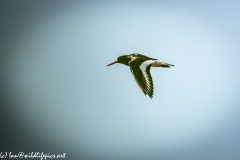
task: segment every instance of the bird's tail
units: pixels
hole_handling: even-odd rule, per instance
[[[156,60],[158,61],[155,61],[152,65],[152,67],[157,67],[170,68],[171,66],[175,66],[174,65],[166,63],[162,61]]]
[[[175,66],[171,64],[166,64],[170,67],[171,66]]]
[[[175,66],[174,65],[166,63],[163,63],[159,66],[165,68],[170,68],[171,66]]]

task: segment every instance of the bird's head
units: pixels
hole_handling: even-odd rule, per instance
[[[116,61],[113,62],[107,65],[108,66],[112,65],[116,63],[120,63],[124,64],[128,66],[130,64],[128,64],[131,59],[132,58],[127,55],[122,55],[124,56],[119,56]]]

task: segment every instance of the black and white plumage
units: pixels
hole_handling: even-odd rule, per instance
[[[143,92],[146,96],[146,93],[151,99],[153,96],[153,92],[154,90],[152,78],[150,72],[150,68],[153,67],[159,67],[168,68],[171,66],[175,66],[158,60],[153,58],[148,57],[140,54],[134,53],[133,54],[120,56],[117,60],[107,65],[108,66],[109,66],[116,63],[121,63],[126,65],[129,66],[132,73],[136,81],[140,88]]]

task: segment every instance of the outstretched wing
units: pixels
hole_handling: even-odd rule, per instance
[[[152,98],[153,96],[153,88],[154,90],[152,78],[150,72],[150,68],[152,64],[154,61],[152,60],[144,61],[144,59],[138,58],[133,58],[129,63],[130,69],[136,81],[140,88],[146,96],[147,93],[149,97]]]

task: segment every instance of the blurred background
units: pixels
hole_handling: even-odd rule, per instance
[[[240,158],[240,140],[239,135],[240,111],[239,107],[240,103],[240,66],[238,62],[240,58],[240,32],[239,11],[240,2],[236,0],[228,1],[191,1],[187,0],[179,1],[70,1],[4,1],[0,1],[0,12],[1,24],[0,28],[1,56],[0,60],[1,88],[1,144],[1,152],[41,152],[55,154],[66,153],[66,159],[97,160],[101,159],[118,160],[138,159],[145,160],[198,160],[227,159],[236,160]],[[109,67],[105,66],[116,59],[119,55],[139,53],[176,65],[168,69],[160,68],[151,68],[154,85],[154,96],[152,100],[142,93],[127,66],[118,64]]]

